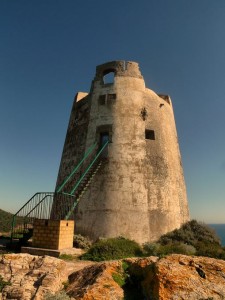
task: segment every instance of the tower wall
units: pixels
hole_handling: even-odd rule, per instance
[[[83,125],[84,137],[81,144],[77,139],[74,143],[79,150],[70,153],[70,147],[65,143],[59,175],[63,172],[63,160],[67,159],[75,162],[78,158],[78,153],[84,152],[84,140],[85,142],[85,151],[100,138],[101,132],[108,132],[110,139],[107,161],[97,174],[79,203],[75,213],[76,227],[76,232],[89,236],[94,239],[101,237],[113,237],[122,235],[140,242],[154,241],[161,235],[178,227],[189,219],[186,192],[171,99],[167,96],[160,96],[145,87],[145,82],[139,70],[138,64],[133,62],[117,61],[98,66],[96,70],[96,75],[92,83],[91,90],[87,98],[88,114]],[[74,133],[78,132],[77,124],[73,123],[74,115],[81,113],[79,106],[85,100],[81,100],[74,105],[69,127]],[[103,76],[112,70],[115,75],[113,84],[104,84]]]

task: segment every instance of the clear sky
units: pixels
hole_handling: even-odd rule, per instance
[[[147,87],[158,93],[170,94],[173,102],[189,200],[191,217],[206,222],[225,223],[225,48],[225,0],[116,0],[112,1],[100,0],[0,0],[0,208],[14,213],[36,192],[54,190],[60,160],[73,99],[77,91],[88,91],[95,72],[96,65],[113,60],[127,60],[139,62]]]

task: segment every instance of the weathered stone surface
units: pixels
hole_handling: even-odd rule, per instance
[[[149,271],[142,283],[143,288],[147,299],[180,300],[198,300],[209,299],[218,300],[225,299],[225,261],[211,258],[201,257],[193,257],[181,255],[175,255],[175,254],[159,260]]]
[[[84,269],[74,273],[69,276],[69,285],[66,290],[67,294],[77,300],[96,300],[100,299],[105,300],[121,300],[124,298],[123,294],[123,290],[113,279],[112,274],[122,272],[121,265],[121,261],[116,261],[114,262],[106,263],[102,263],[96,264],[92,266],[84,268]]]
[[[88,166],[102,146],[103,136],[108,137],[110,142],[107,146],[107,158],[81,196],[75,211],[76,232],[96,240],[100,237],[109,237],[124,236],[135,240],[140,243],[157,240],[161,235],[180,227],[184,223],[189,220],[189,215],[185,185],[172,104],[169,95],[159,95],[146,87],[137,63],[128,61],[114,61],[97,66],[96,73],[88,95],[77,95],[72,110],[63,151],[57,183],[58,188],[93,145],[97,144],[90,156],[84,161],[81,167],[70,179],[63,188],[63,192],[70,192],[80,176]],[[106,83],[104,76],[114,72],[114,83]],[[54,206],[56,212],[60,206],[60,202],[55,199]]]
[[[59,259],[47,256],[34,256],[27,254],[5,254],[0,259],[0,274],[3,278],[3,280],[12,283],[4,288],[2,294],[2,299],[24,299],[22,300],[36,299],[37,300],[42,299],[43,295],[48,292],[56,292],[63,288],[62,282],[66,281],[68,275],[66,271],[66,263]]]
[[[5,281],[11,282],[11,286],[6,286],[0,294],[0,300],[27,300],[31,299],[36,300],[43,300],[45,294],[49,292],[53,294],[62,289],[63,285],[62,283],[67,281],[68,285],[66,289],[67,294],[73,299],[80,300],[115,300],[130,299],[128,295],[132,295],[132,291],[139,289],[140,291],[138,298],[133,298],[140,300],[210,300],[217,300],[225,299],[225,261],[210,258],[179,255],[171,255],[161,259],[156,257],[138,258],[131,258],[123,260],[129,265],[125,275],[122,265],[122,260],[100,263],[84,262],[74,262],[67,263],[59,259],[51,257],[41,257],[24,254],[7,254],[2,257],[0,261],[0,274]],[[128,284],[122,287],[114,280],[116,275],[126,278]]]
[[[130,280],[136,284],[136,288],[142,287],[142,295],[139,296],[138,300],[146,299],[151,300],[204,300],[212,299],[214,300],[225,299],[225,261],[202,257],[193,257],[181,255],[172,255],[162,259],[156,257],[124,259],[130,266],[128,271]],[[123,299],[128,290],[120,287],[112,278],[113,273],[123,272],[121,266],[121,261],[97,264],[74,273],[69,276],[70,284],[67,289],[68,294],[78,300],[103,299]]]

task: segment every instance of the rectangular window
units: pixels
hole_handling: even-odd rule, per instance
[[[106,104],[110,106],[110,105],[114,104],[116,98],[116,94],[107,94],[105,95],[100,95],[98,101],[99,105],[104,106],[102,105],[106,105]]]
[[[155,140],[155,134],[154,130],[152,130],[146,129],[145,132],[145,139],[154,140]]]
[[[107,105],[109,105],[109,106],[114,104],[116,99],[116,94],[108,94],[107,97]]]
[[[99,98],[99,105],[105,105],[106,101],[106,95],[100,95]]]
[[[108,94],[107,96],[107,100],[115,100],[116,98],[116,94]]]

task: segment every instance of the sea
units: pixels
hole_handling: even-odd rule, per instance
[[[221,241],[222,246],[225,246],[225,224],[206,224],[209,226],[214,229],[216,233],[219,237]]]

